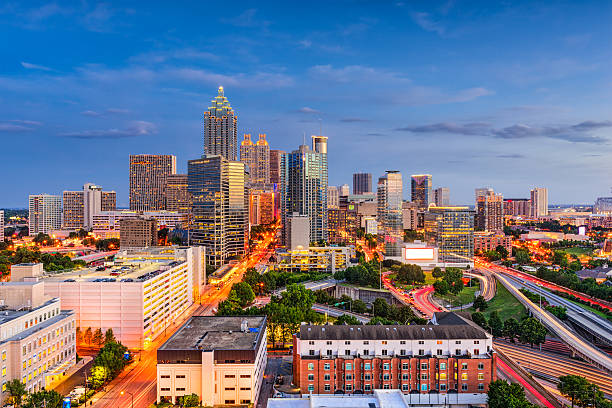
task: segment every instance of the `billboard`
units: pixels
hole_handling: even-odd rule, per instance
[[[403,248],[404,255],[404,259],[409,260],[429,260],[434,261],[434,248],[418,247],[420,248]]]

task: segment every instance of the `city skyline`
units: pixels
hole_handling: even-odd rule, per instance
[[[433,5],[394,3],[376,4],[356,3],[345,13],[336,13],[342,4],[330,4],[326,17],[295,4],[292,10],[266,3],[229,12],[211,7],[206,26],[196,19],[204,5],[193,5],[192,12],[157,5],[148,13],[137,6],[123,9],[114,5],[61,4],[9,5],[0,10],[0,33],[15,40],[0,47],[5,55],[0,70],[0,134],[13,161],[24,165],[15,176],[4,178],[1,187],[7,192],[0,206],[26,208],[28,194],[57,194],[89,181],[117,191],[118,206],[127,207],[129,154],[164,154],[177,156],[177,173],[186,173],[187,161],[202,149],[201,120],[218,86],[223,86],[239,118],[238,137],[245,133],[267,133],[271,148],[290,151],[307,135],[322,133],[329,138],[329,185],[350,183],[353,172],[368,172],[376,178],[393,168],[405,174],[426,173],[433,175],[434,186],[450,186],[454,204],[471,204],[474,187],[488,184],[507,197],[528,198],[532,187],[547,187],[551,204],[592,204],[597,197],[610,195],[612,167],[609,160],[611,74],[605,69],[612,56],[606,40],[612,33],[606,17],[612,12],[612,5],[594,2],[551,6],[513,4],[511,8],[486,4],[457,5],[450,1]],[[51,52],[47,42],[65,44]],[[40,176],[53,166],[53,177]],[[394,59],[380,58],[393,53]]]

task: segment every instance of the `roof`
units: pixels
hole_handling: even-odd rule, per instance
[[[300,327],[299,338],[302,340],[433,340],[456,339],[486,339],[487,335],[483,329],[472,326],[468,323],[463,324],[449,325],[368,325],[363,326],[359,325],[341,325],[337,326],[333,325],[324,326],[318,325],[303,325]]]
[[[577,276],[582,279],[590,278],[597,279],[606,279],[610,275],[612,275],[612,267],[606,267],[600,267],[593,269],[584,269],[576,272]]]
[[[217,350],[255,350],[259,341],[259,337],[265,332],[266,316],[194,316],[187,321],[174,335],[161,346],[158,350],[200,350],[204,351]],[[247,328],[246,332],[241,331],[241,325],[246,320]]]

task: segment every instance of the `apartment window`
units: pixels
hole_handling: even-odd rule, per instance
[[[365,345],[369,345],[369,341],[365,340],[367,341],[363,341],[364,346]]]
[[[388,384],[384,384],[383,387],[383,389],[390,389],[390,385]]]
[[[351,344],[350,341],[345,341],[345,345],[350,345]]]
[[[484,373],[478,373],[477,378],[479,380],[484,380]]]
[[[421,368],[422,370],[426,370],[428,367],[427,363],[421,363]]]
[[[402,369],[404,370],[408,370],[409,368],[409,364],[407,363],[402,363]]]
[[[347,349],[345,351],[345,355],[349,355],[350,356],[351,355],[351,351]]]
[[[309,341],[309,345],[313,345],[316,343],[313,341]]]
[[[308,380],[310,381],[314,381],[314,374],[308,374]]]
[[[314,370],[314,363],[308,363],[308,370]]]
[[[401,349],[400,351],[400,355],[404,356],[405,354],[406,356],[406,351],[405,349]]]
[[[330,369],[330,365],[329,363],[325,363],[324,366],[324,370],[328,370]]]
[[[381,342],[383,345],[387,345],[387,341],[383,341]]]
[[[332,355],[332,351],[333,350],[329,349],[327,350],[326,351],[326,355],[330,356]]]
[[[352,381],[353,377],[352,378],[352,374],[346,374],[346,376],[345,380],[348,381]]]
[[[5,361],[7,357],[7,355],[6,351],[2,351],[2,361]]]
[[[461,379],[463,380],[467,380],[468,378],[468,374],[466,373],[462,373],[461,375]]]
[[[330,374],[324,374],[324,381],[330,381]]]
[[[400,345],[405,345],[406,343],[406,341],[405,340],[401,340],[400,343]]]
[[[346,363],[345,368],[347,370],[352,370],[352,364],[350,363]]]
[[[159,389],[162,391],[168,391],[169,393],[170,389],[170,388],[163,387]],[[3,387],[4,389],[4,384]]]
[[[390,379],[390,375],[388,373],[384,373],[386,374],[383,374],[383,380],[385,381],[389,381]]]
[[[179,391],[185,391],[185,388],[183,387],[179,388],[176,388],[177,393]],[[228,388],[225,389],[228,390]],[[233,388],[232,389],[233,391]]]
[[[240,375],[240,378],[251,378],[251,375],[249,374],[245,375]]]
[[[363,355],[369,355],[369,350],[363,350]]]
[[[455,341],[455,344],[461,344],[461,342],[462,341],[459,340]]]
[[[456,349],[455,352],[456,355],[461,355],[461,349]]]
[[[26,355],[27,353],[27,351],[26,346],[23,346],[22,351],[23,351],[23,355]]]
[[[326,391],[330,391],[330,384],[325,384],[324,386],[324,390]]]
[[[402,391],[409,391],[409,384],[402,384]]]
[[[428,385],[426,384],[421,384],[421,391],[427,391],[428,389]]]
[[[425,355],[425,353],[424,349],[419,349],[418,352],[418,354],[422,356],[423,355]]]
[[[310,349],[309,351],[309,355],[312,356],[316,355],[315,354],[315,350]]]
[[[309,392],[313,392],[314,390],[314,386],[313,384],[309,384],[308,386],[308,390]]]
[[[439,345],[443,344],[443,341],[442,340],[438,340],[437,343]]]
[[[160,375],[161,379],[169,379],[170,377],[170,375],[161,375],[161,377]]]
[[[225,402],[226,405],[233,405],[235,404],[235,400],[230,400],[226,399]]]
[[[468,368],[468,364],[466,363],[462,363],[462,370],[467,370]]]
[[[463,392],[464,391],[467,391],[468,389],[468,384],[464,383],[463,383],[461,388]]]
[[[371,380],[371,374],[365,374],[364,376],[364,380],[368,381]]]
[[[483,391],[484,389],[484,385],[483,383],[479,383],[478,385],[478,389],[479,391]]]
[[[249,391],[252,389],[249,387],[242,387],[241,386],[240,391]]]
[[[345,390],[348,391],[352,391],[352,384],[346,384],[345,386]]]
[[[184,375],[176,375],[177,380],[178,379],[183,379],[187,377]],[[227,376],[226,377],[227,379]]]
[[[364,386],[364,390],[366,391],[370,391],[371,389],[371,385],[369,384],[365,384]]]
[[[423,345],[425,343],[423,342],[425,341],[422,340],[418,341],[419,346],[420,345]]]
[[[389,363],[384,363],[383,365],[383,369],[385,370],[389,370],[390,366],[389,367]]]
[[[478,369],[481,370],[485,369],[484,368],[484,364],[483,363],[479,363],[478,365]]]
[[[370,370],[371,368],[371,364],[369,363],[364,363],[364,369],[366,370]]]
[[[235,378],[235,375],[231,374],[227,374],[226,373],[225,378]],[[177,377],[178,379],[178,376]]]
[[[385,349],[384,348],[381,352],[382,355],[386,356],[387,354],[387,350]]]
[[[428,376],[426,373],[422,373],[421,376],[421,380],[427,380]]]
[[[479,344],[479,342],[480,341],[476,340],[475,339],[474,344]]]
[[[409,379],[409,374],[402,374],[402,380],[404,381],[408,381]]]
[[[235,391],[235,387],[225,387],[225,391]],[[177,387],[177,391],[179,390]],[[184,389],[180,389],[183,390],[184,392]]]
[[[440,384],[440,390],[442,391],[446,391],[446,384]]]
[[[249,399],[244,399],[240,400],[240,403],[243,404],[250,404],[251,402],[251,400]]]
[[[328,345],[331,345],[332,343],[332,341],[326,341],[327,346]]]
[[[441,349],[437,349],[437,355],[443,355],[443,350]]]
[[[480,353],[479,354],[479,349],[474,349],[474,355],[479,355]]]

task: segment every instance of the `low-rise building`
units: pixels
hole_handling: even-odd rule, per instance
[[[158,242],[158,236],[157,221],[153,218],[138,217],[134,218],[125,218],[120,221],[120,249],[131,248],[142,248],[146,247],[157,246]]]
[[[474,251],[483,253],[487,251],[494,250],[500,245],[504,247],[508,252],[508,253],[512,253],[512,241],[511,236],[508,236],[502,233],[490,232],[474,232]]]
[[[179,247],[174,246],[119,251],[113,262],[106,263],[106,267],[92,268],[63,273],[48,273],[43,277],[46,295],[61,298],[62,309],[73,309],[76,315],[77,326],[84,332],[87,328],[106,330],[112,328],[116,338],[129,348],[138,349],[146,348],[152,340],[162,333],[197,300],[205,281],[205,256],[202,247]]]
[[[360,326],[302,325],[293,340],[293,380],[303,393],[324,394],[353,393],[371,393],[376,389],[399,389],[405,394],[437,392],[441,394],[455,393],[486,394],[490,382],[496,380],[496,355],[492,348],[492,336],[465,317],[452,313],[438,315],[437,324],[423,325],[372,325]]]
[[[260,391],[267,362],[266,316],[193,316],[167,341],[157,350],[157,402],[166,401],[178,403],[177,398],[185,395],[198,394],[203,406],[232,405],[256,405]]]
[[[93,215],[93,226],[92,230],[95,236],[102,238],[120,238],[120,222],[125,219],[134,219],[142,217],[156,220],[158,228],[166,227],[171,230],[174,229],[183,229],[189,224],[189,214],[167,211],[149,211],[141,212],[122,210],[124,211],[103,211]]]
[[[301,271],[312,271],[334,273],[339,270],[343,270],[352,265],[350,260],[356,256],[354,247],[344,247],[328,246],[326,247],[310,247],[306,249],[282,250],[276,252],[277,262],[275,266],[276,270]]]

